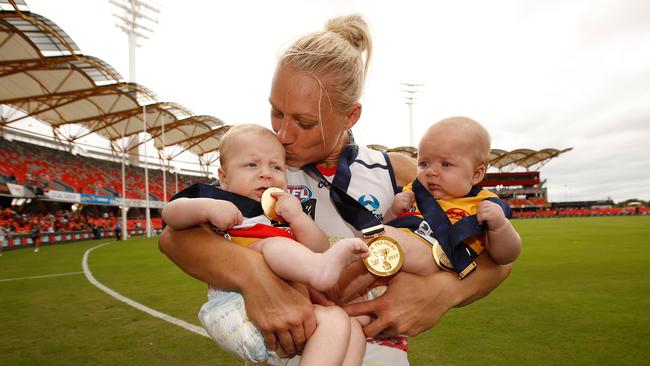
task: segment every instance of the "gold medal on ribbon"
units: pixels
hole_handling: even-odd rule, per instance
[[[437,240],[436,240],[432,247],[432,252],[434,260],[437,266],[441,269],[447,271],[453,271],[453,266],[451,262],[445,253],[442,247]]]
[[[277,192],[286,192],[279,188],[274,187],[270,187],[263,192],[260,202],[265,215],[272,221],[280,222],[284,222],[284,219],[276,213],[276,199],[270,194]]]
[[[390,276],[400,270],[403,264],[403,259],[404,255],[401,247],[394,239],[384,236],[380,236],[373,239],[368,243],[369,251],[369,256],[363,261],[368,270],[375,275],[382,277]]]

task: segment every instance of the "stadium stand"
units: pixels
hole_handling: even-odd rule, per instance
[[[116,215],[117,208],[105,209],[98,216],[96,209],[86,213],[64,210],[49,211],[33,207],[27,210],[22,209],[23,213],[15,211],[10,207],[4,207],[0,213],[0,224],[9,235],[5,244],[8,250],[33,245],[33,241],[29,234],[33,228],[37,228],[43,244],[50,244],[89,239],[97,239],[115,236],[115,227],[119,219]],[[127,232],[131,235],[144,235],[145,220],[139,214],[136,218],[132,218],[127,221]],[[151,218],[152,226],[157,233],[162,229],[162,221],[160,217]]]
[[[84,157],[69,152],[36,145],[14,140],[10,142],[0,136],[0,178],[7,182],[13,176],[18,184],[22,184],[35,190],[37,189],[46,190],[51,188],[64,191],[114,197],[121,196],[121,163]],[[144,171],[141,167],[126,166],[126,197],[130,199],[145,199]],[[163,179],[161,170],[149,169],[149,199],[159,201],[163,200]],[[174,187],[175,181],[167,179],[167,187],[168,197],[187,186],[199,182],[209,182],[209,179],[195,176],[179,175],[179,187]]]

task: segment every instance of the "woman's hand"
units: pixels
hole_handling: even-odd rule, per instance
[[[369,301],[350,304],[344,307],[350,316],[369,315],[375,319],[363,328],[366,336],[373,337],[380,333],[384,336],[395,335],[402,335],[415,336],[433,327],[450,308],[466,305],[485,296],[500,284],[510,274],[511,266],[507,265],[496,265],[488,255],[480,255],[476,261],[478,266],[476,271],[461,281],[454,273],[437,271],[427,276],[420,276],[404,272],[400,273],[388,282],[388,290],[384,295]]]
[[[159,249],[185,272],[202,281],[222,289],[240,291],[244,298],[249,319],[259,328],[264,335],[269,349],[274,349],[282,357],[293,355],[303,350],[306,341],[314,332],[316,325],[314,313],[306,289],[292,286],[273,273],[266,264],[261,253],[233,243],[213,233],[209,228],[201,227],[179,231],[166,227],[159,239]]]
[[[242,291],[248,317],[263,334],[266,342],[267,348],[274,351],[282,358],[301,353],[307,340],[311,337],[316,327],[316,321],[312,306],[306,286],[298,284],[290,284],[271,273],[271,277],[267,275],[258,276],[259,283],[252,287],[251,291]]]
[[[375,337],[380,333],[384,336],[406,335],[414,336],[433,327],[448,310],[455,305],[453,298],[453,283],[459,281],[454,274],[443,272],[436,272],[429,276],[420,276],[403,272],[396,276],[388,282],[388,290],[381,296],[369,301],[353,303],[344,307],[350,316],[369,315],[374,319],[363,328],[367,337]]]

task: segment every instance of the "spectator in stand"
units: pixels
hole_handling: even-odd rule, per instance
[[[119,221],[117,221],[115,227],[115,235],[117,239],[118,240],[122,240],[122,229],[121,225]]]
[[[34,194],[37,194],[37,183],[34,179],[32,174],[30,173],[26,173],[24,185],[25,187],[26,188]]]
[[[100,231],[99,226],[95,225],[94,224],[92,228],[93,238],[96,240],[100,239]]]
[[[0,225],[0,256],[2,256],[3,251],[5,243],[5,237],[6,237],[8,233],[4,226]]]
[[[30,233],[30,237],[35,247],[34,252],[38,253],[41,242],[41,234],[40,229],[38,224],[33,224]]]

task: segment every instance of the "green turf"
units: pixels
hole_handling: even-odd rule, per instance
[[[509,279],[488,297],[467,307],[450,311],[433,330],[411,339],[409,355],[412,365],[615,365],[642,364],[650,358],[650,319],[644,311],[650,306],[650,253],[650,217],[599,217],[580,218],[520,220],[513,221],[524,239],[524,250]],[[70,274],[66,276],[0,281],[0,365],[113,365],[118,364],[141,365],[243,365],[240,361],[220,351],[210,340],[147,315],[111,298],[89,283],[83,274]],[[97,280],[126,296],[153,308],[197,325],[196,313],[205,298],[206,286],[186,275],[159,253],[155,239],[133,239],[125,243],[115,243],[97,249],[90,254],[89,265]],[[7,252],[0,258],[0,280],[59,273],[81,272],[81,261],[85,251],[106,241],[90,241],[81,243],[43,247],[39,253],[24,249]]]

